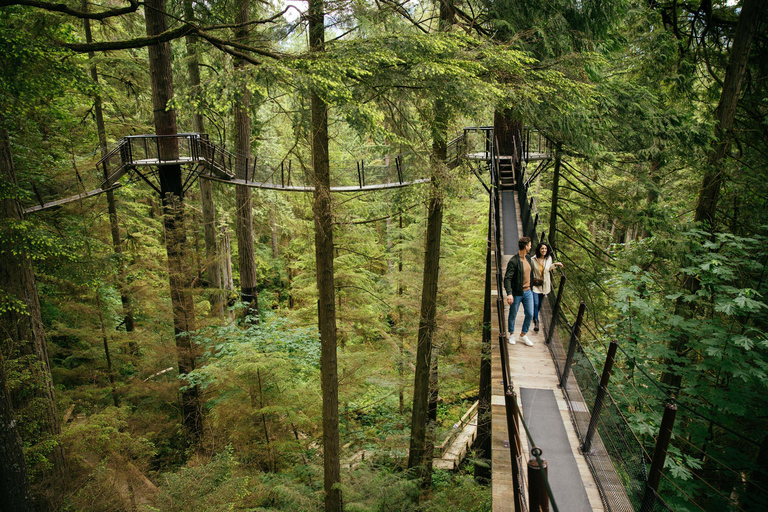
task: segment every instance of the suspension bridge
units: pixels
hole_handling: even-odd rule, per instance
[[[540,233],[536,199],[530,192],[535,179],[553,163],[553,145],[543,134],[526,128],[517,139],[500,146],[492,127],[468,127],[448,144],[448,164],[451,168],[465,161],[489,194],[489,281],[486,285],[487,300],[492,306],[492,328],[485,341],[492,346],[491,399],[486,410],[476,404],[459,423],[460,429],[438,447],[434,467],[455,470],[470,450],[482,423],[490,425],[493,511],[632,511],[647,512],[672,510],[658,492],[674,421],[675,405],[666,405],[652,455],[638,439],[607,389],[618,344],[610,343],[602,372],[598,373],[581,343],[584,303],[576,313],[562,300],[567,278],[564,273],[542,304],[540,314],[541,330],[530,334],[534,346],[510,345],[505,340],[507,311],[502,277],[508,261],[517,251],[517,239],[522,236],[531,237],[534,246],[547,235]],[[103,180],[98,188],[62,199],[47,202],[37,193],[39,204],[25,208],[27,214],[54,208],[120,187],[123,176],[143,181],[160,194],[161,166],[178,165],[183,167],[183,190],[187,190],[196,179],[207,179],[241,186],[305,193],[314,190],[304,171],[293,168],[291,162],[265,163],[243,158],[208,140],[205,134],[187,133],[169,136],[143,135],[123,137],[96,163]],[[418,175],[426,168],[414,153],[385,157],[375,165],[358,162],[356,172],[337,173],[331,192],[374,191],[426,183],[430,178]],[[501,146],[514,147],[511,155],[498,154]],[[523,324],[522,307],[515,325]]]

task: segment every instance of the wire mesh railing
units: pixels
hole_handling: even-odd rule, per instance
[[[586,448],[584,455],[596,483],[605,509],[620,512],[641,511],[646,512],[671,510],[663,498],[647,485],[652,457],[635,434],[629,422],[606,388],[601,391],[601,376],[581,345],[579,331],[581,323],[578,313],[572,310],[569,305],[577,302],[563,297],[565,274],[561,273],[561,284],[554,293],[554,288],[543,302],[540,317],[549,321],[544,325],[547,342],[569,410],[572,422],[582,448]],[[517,164],[515,178],[524,236],[529,236],[535,245],[546,239],[546,233],[537,233],[540,220],[536,199],[530,192],[533,179],[526,179],[526,166]],[[551,151],[551,142],[541,142],[537,136],[534,145],[531,135],[524,134],[525,151]]]
[[[676,468],[677,475],[662,474],[658,493],[665,504],[671,509],[734,511],[749,510],[765,510],[768,505],[768,489],[760,465],[760,452],[765,449],[761,443],[707,415],[701,408],[689,403],[686,397],[673,397],[634,350],[632,344],[618,347],[615,384],[611,388],[611,406],[624,411],[631,411],[631,417],[622,417],[626,429],[630,424],[644,450],[643,457],[647,460],[654,458],[648,454],[653,444],[658,442],[654,435],[663,418],[659,411],[662,404],[673,402],[681,413],[688,435],[675,435],[670,449],[671,467]],[[583,350],[593,361],[602,357],[602,348],[608,336],[605,327],[594,318],[583,338]],[[634,503],[642,502],[643,486],[641,480],[635,487]],[[703,437],[689,434],[696,431],[708,433]],[[612,434],[610,424],[605,430]]]

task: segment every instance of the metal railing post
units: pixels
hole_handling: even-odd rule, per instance
[[[568,376],[572,363],[580,332],[581,324],[586,307],[585,302],[581,301],[577,317],[572,329],[568,352],[564,368],[559,385],[560,388],[565,388],[567,383]]]
[[[556,298],[549,327],[547,334],[545,343],[549,344],[551,341],[554,330],[555,331],[559,315],[566,277],[563,275],[560,281]]]
[[[503,389],[507,389],[509,385],[508,372],[508,353],[504,330],[503,318],[504,314],[504,308],[503,299],[497,297],[497,308],[499,320],[499,341],[503,381],[502,379]]]
[[[521,460],[521,444],[517,411],[517,394],[511,389],[505,389],[505,399],[506,417],[510,448],[511,464],[513,483],[513,490],[514,508],[515,512],[523,512],[523,489],[521,484],[521,470],[519,463]]]
[[[541,458],[542,451],[539,447],[534,447],[530,450],[532,455],[527,464],[528,472],[528,498],[529,512],[549,512],[549,501],[547,493],[546,479],[547,473],[547,464],[545,460],[541,459],[541,466],[536,457]]]
[[[666,404],[649,472],[640,512],[651,512],[654,507],[663,468],[671,436],[677,409],[676,405],[669,403]]]
[[[617,341],[611,340],[609,347],[608,352],[598,388],[596,397],[587,432],[581,449],[582,453],[592,453],[592,439],[607,391],[607,387],[611,374],[617,348]]]

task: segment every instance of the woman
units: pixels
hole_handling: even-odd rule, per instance
[[[553,267],[561,267],[564,265],[560,262],[553,262],[552,252],[550,247],[544,243],[539,243],[535,250],[535,254],[531,259],[534,280],[542,280],[542,284],[532,286],[534,302],[534,309],[533,320],[535,333],[539,331],[539,312],[540,306],[546,294],[550,293],[551,287],[551,278],[550,273]]]

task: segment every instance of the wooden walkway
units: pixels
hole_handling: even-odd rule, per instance
[[[518,404],[522,410],[520,399],[520,387],[554,390],[559,410],[592,510],[601,512],[604,510],[596,484],[584,457],[579,451],[579,443],[569,413],[567,403],[558,385],[557,373],[549,351],[544,342],[544,329],[537,333],[532,330],[528,335],[534,343],[532,348],[520,343],[508,346],[509,360],[512,382],[518,397]],[[506,512],[514,510],[513,487],[511,472],[511,461],[507,428],[502,379],[500,348],[498,342],[499,329],[496,311],[492,314],[493,322],[492,383],[492,493],[494,512]],[[531,453],[527,440],[523,435],[523,469]],[[523,232],[519,207],[515,198],[519,233]],[[522,325],[524,315],[522,306],[516,318],[515,326]],[[504,269],[512,254],[502,256],[502,262]],[[492,303],[496,305],[495,294],[492,298]],[[505,319],[508,310],[505,306]],[[562,507],[560,512],[567,512]]]

